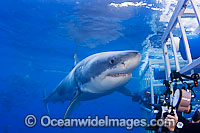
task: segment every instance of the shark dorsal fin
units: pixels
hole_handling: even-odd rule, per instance
[[[74,55],[74,66],[76,66],[79,62],[79,60],[76,52]]]

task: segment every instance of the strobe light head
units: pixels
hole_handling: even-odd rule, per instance
[[[191,102],[191,91],[189,90],[185,91],[187,90],[181,89],[177,89],[174,94],[173,101],[173,107],[177,109],[177,111],[186,113],[190,113],[192,109]]]

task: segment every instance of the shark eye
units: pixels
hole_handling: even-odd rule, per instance
[[[114,64],[115,60],[114,62],[114,59],[111,59],[110,62],[110,64]]]

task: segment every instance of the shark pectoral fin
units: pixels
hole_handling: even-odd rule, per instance
[[[74,98],[72,100],[67,108],[66,113],[65,111],[64,119],[66,118],[70,118],[68,117],[70,116],[72,112],[75,108],[76,107],[78,106],[80,101],[80,97],[82,93],[79,91],[78,91]]]
[[[118,88],[118,92],[119,92],[125,95],[125,96],[129,96],[132,97],[133,96],[130,90],[124,87],[123,87],[119,89]]]
[[[49,106],[48,105],[48,101],[46,101],[47,97],[46,96],[46,89],[44,87],[43,92],[43,100],[45,104],[46,109],[49,116],[50,116]]]

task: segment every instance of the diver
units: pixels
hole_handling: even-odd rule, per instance
[[[174,115],[170,115],[170,114],[167,115],[167,119],[173,119],[173,120],[176,124],[173,125],[173,124],[168,127],[169,132],[184,133],[193,132],[191,133],[196,133],[200,131],[200,108],[198,108],[195,112],[193,116],[192,115],[192,120],[190,121],[181,116],[178,116],[176,112],[174,112]]]

